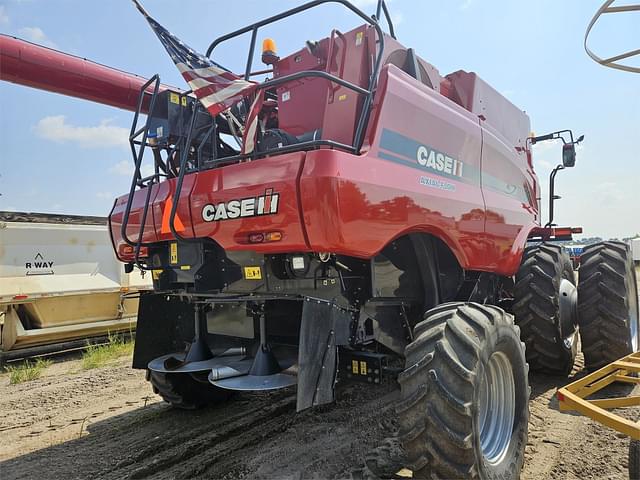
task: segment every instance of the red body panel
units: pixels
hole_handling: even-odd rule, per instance
[[[393,239],[409,232],[431,232],[449,245],[463,268],[512,275],[517,269],[529,231],[536,225],[537,207],[531,198],[534,178],[525,153],[518,153],[499,132],[466,109],[413,79],[392,64],[382,71],[370,133],[371,148],[359,156],[328,149],[279,155],[186,175],[178,213],[185,225],[193,225],[195,237],[211,237],[226,250],[248,250],[267,252],[325,251],[366,258],[376,255]],[[203,218],[203,207],[261,195],[269,188],[280,195],[278,214],[206,222]],[[453,173],[458,168],[462,175],[449,174],[420,165],[420,149],[432,150],[451,160]],[[154,231],[149,230],[147,239],[170,240],[172,236],[158,231],[168,189],[163,186],[153,201]],[[284,235],[279,243],[247,244],[249,233],[279,231]],[[117,227],[125,197],[117,201],[111,227]],[[118,228],[111,228],[116,246],[122,243]],[[132,257],[120,255],[122,260],[130,261]],[[136,203],[143,192],[137,192]]]
[[[512,275],[516,273],[529,232],[538,225],[537,188],[526,141],[529,131],[529,117],[474,74],[460,71],[442,78],[435,68],[417,57],[423,81],[416,80],[402,69],[412,57],[397,41],[388,38],[388,53],[380,75],[361,155],[327,148],[272,156],[186,175],[177,213],[185,227],[184,236],[210,237],[226,250],[249,250],[266,253],[303,252],[328,252],[371,259],[393,240],[409,232],[423,232],[435,235],[447,244],[463,268]],[[351,144],[360,103],[354,92],[321,79],[301,79],[278,88],[279,128],[296,135],[322,128],[322,138]],[[371,31],[362,26],[344,34],[335,33],[319,42],[314,53],[304,49],[278,61],[275,69],[275,77],[312,69],[325,70],[357,85],[366,86],[371,56],[376,47]],[[174,191],[174,179],[153,190],[150,219],[143,240],[150,242],[172,240],[166,221],[167,200]],[[125,197],[118,200],[111,217],[113,239],[122,261],[132,261],[132,255],[121,254],[120,226]],[[134,240],[144,193],[140,190],[135,196],[129,236]],[[271,243],[249,243],[249,235],[278,232],[283,238]],[[245,216],[238,213],[241,203],[247,207]],[[268,211],[275,200],[278,207]]]
[[[0,35],[0,80],[7,81],[52,92],[75,97],[132,111],[136,109],[141,87],[147,82],[146,78],[99,64],[86,59],[67,54],[5,35]],[[181,91],[173,87],[161,86],[161,91],[168,88],[175,91]]]

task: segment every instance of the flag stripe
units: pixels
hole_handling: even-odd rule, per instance
[[[136,7],[142,13],[172,59],[185,80],[191,88],[194,94],[213,117],[229,108],[246,96],[250,95],[255,89],[257,84],[255,82],[247,81],[225,69],[208,58],[198,53],[169,32],[150,16],[137,0],[133,0]]]

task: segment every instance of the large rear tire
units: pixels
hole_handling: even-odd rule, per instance
[[[230,398],[233,392],[215,386],[209,383],[206,374],[191,373],[164,373],[148,370],[149,380],[155,393],[161,396],[163,400],[169,403],[176,408],[192,410],[204,407],[211,404],[224,402]]]
[[[569,375],[573,367],[577,351],[578,337],[577,333],[578,325],[576,307],[577,299],[573,267],[569,254],[558,245],[550,244],[543,244],[525,249],[520,269],[516,276],[513,311],[516,323],[520,327],[522,338],[526,345],[527,361],[532,371],[536,371],[565,376]]]
[[[447,303],[428,311],[422,321],[414,328],[414,340],[406,347],[406,368],[400,375],[401,399],[396,409],[399,415],[400,437],[414,478],[427,478],[518,479],[524,460],[524,451],[527,440],[529,409],[528,404],[529,392],[524,347],[512,317],[499,308],[471,303]]]
[[[622,357],[638,350],[639,315],[638,310],[638,294],[635,271],[630,249],[624,242],[608,241],[587,246],[582,253],[579,274],[580,279],[578,289],[578,308],[582,346],[585,360],[585,367],[590,370],[598,369]]]
[[[640,480],[640,441],[631,439],[630,441],[629,448],[628,466],[629,480]]]

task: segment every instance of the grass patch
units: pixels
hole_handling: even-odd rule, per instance
[[[10,384],[17,384],[36,379],[40,377],[45,369],[52,364],[52,360],[39,358],[34,361],[30,361],[28,360],[19,365],[5,367],[10,376]]]
[[[121,336],[109,336],[109,343],[102,345],[89,345],[82,355],[82,368],[86,370],[104,366],[117,359],[124,356],[128,356],[132,355],[133,349],[133,342],[129,341],[125,341]]]

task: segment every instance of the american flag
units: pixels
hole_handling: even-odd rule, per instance
[[[246,96],[252,93],[258,83],[245,80],[222,67],[208,58],[198,53],[169,32],[150,16],[137,0],[132,0],[136,7],[144,16],[171,57],[180,72],[189,85],[194,94],[211,115],[215,116],[229,108]],[[243,153],[252,152],[257,124],[257,111],[255,115],[249,115],[247,133],[253,131],[253,135],[245,135]]]

